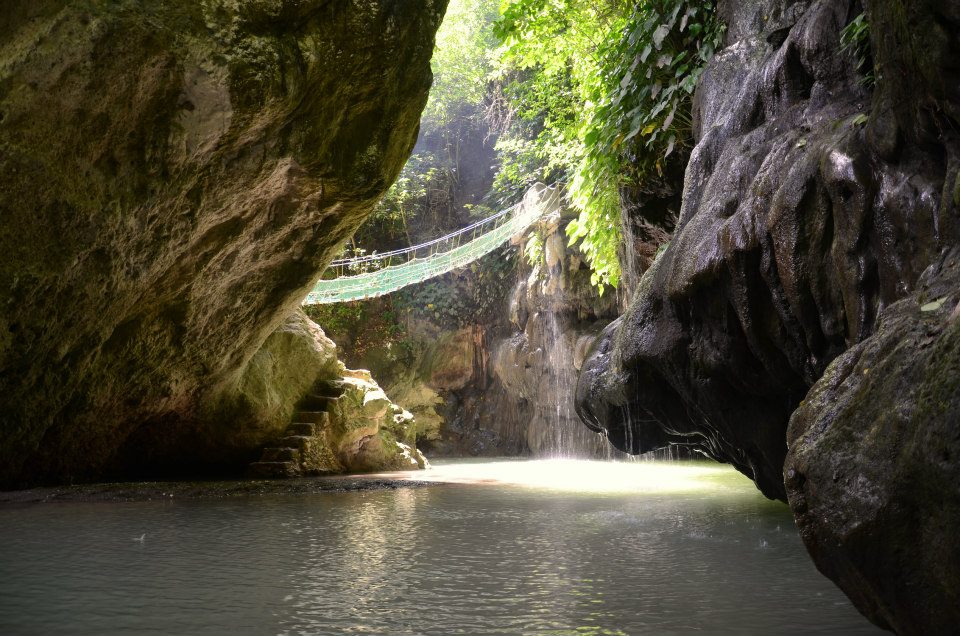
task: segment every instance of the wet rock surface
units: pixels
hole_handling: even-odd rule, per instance
[[[339,463],[339,468],[332,472],[368,472],[378,470],[413,470],[425,468],[426,460],[415,447],[417,427],[412,414],[392,402],[372,377],[368,371],[343,369],[343,378],[336,382],[342,392],[329,407],[331,433],[327,438]]]
[[[505,334],[491,343],[490,365],[495,386],[502,394],[499,410],[504,415],[494,424],[501,436],[516,437],[534,455],[605,457],[611,450],[605,440],[580,425],[573,404],[574,389],[587,346],[618,311],[614,294],[600,296],[590,280],[590,270],[582,261],[578,250],[567,246],[565,228],[574,213],[565,206],[559,191],[534,186],[526,195],[531,204],[544,209],[540,220],[517,241],[522,246],[535,239],[542,247],[542,255],[533,263],[521,255],[517,282],[509,298],[509,327]]]
[[[269,430],[231,407],[247,367],[265,341],[289,316],[343,240],[355,230],[396,175],[411,150],[430,83],[429,58],[445,2],[432,0],[363,2],[216,0],[194,3],[93,2],[20,2],[4,9],[0,24],[0,285],[6,291],[0,313],[0,486],[88,478],[130,469],[167,471],[234,463],[237,453],[218,456],[217,448],[253,451],[253,445],[232,439],[246,428]],[[267,421],[291,405],[278,403]]]
[[[960,516],[960,283],[960,251],[954,250],[935,262],[922,277],[916,292],[882,310],[875,334],[844,353],[831,364],[791,418],[788,433],[789,450],[784,469],[788,497],[804,541],[819,569],[836,583],[873,622],[902,634],[954,634],[960,621],[960,537],[955,529]]]
[[[577,393],[578,413],[589,426],[605,433],[617,447],[636,453],[669,444],[690,444],[749,475],[768,497],[786,499],[782,475],[788,417],[834,358],[875,331],[879,311],[911,293],[920,274],[943,248],[958,240],[957,58],[958,3],[867,2],[876,85],[865,85],[851,53],[840,50],[840,31],[862,10],[856,2],[834,1],[719,3],[728,25],[727,45],[712,59],[697,89],[695,115],[696,146],[687,169],[679,228],[671,244],[642,279],[629,310],[598,339],[581,373]]]

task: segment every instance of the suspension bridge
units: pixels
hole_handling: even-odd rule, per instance
[[[521,202],[454,232],[421,244],[387,252],[334,260],[328,267],[326,274],[333,273],[334,277],[319,280],[304,301],[304,305],[337,303],[378,297],[447,273],[476,261],[525,230],[542,216],[558,208],[561,189],[556,185],[548,187],[538,183],[528,191]]]

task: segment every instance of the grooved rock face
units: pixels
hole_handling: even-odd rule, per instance
[[[681,217],[673,243],[644,276],[628,312],[598,339],[581,373],[576,400],[581,418],[621,448],[635,454],[668,444],[690,444],[748,474],[770,498],[786,499],[782,476],[788,418],[834,357],[874,332],[878,311],[910,293],[917,278],[941,249],[958,241],[958,170],[957,109],[960,3],[867,2],[878,82],[873,90],[863,86],[856,75],[854,56],[840,48],[840,31],[860,10],[849,0],[755,2],[719,4],[729,25],[727,46],[710,62],[696,93],[696,145],[686,172]]]
[[[789,452],[784,471],[787,491],[802,537],[819,569],[835,581],[869,619],[900,634],[954,634],[960,621],[960,537],[956,529],[960,513],[960,293],[960,251],[954,250],[929,267],[915,293],[881,311],[876,333],[834,360],[791,418],[788,433]]]
[[[124,463],[169,469],[176,456],[194,455],[199,463],[233,462],[250,448],[234,444],[224,420],[251,417],[233,403],[246,365],[268,337],[295,308],[339,245],[355,230],[396,175],[411,150],[429,87],[433,36],[446,5],[443,0],[379,0],[348,2],[321,0],[207,0],[187,3],[90,0],[70,3],[42,0],[5,7],[0,23],[0,286],[5,292],[0,313],[0,484],[93,477]],[[228,433],[216,440],[205,434],[213,423]],[[193,439],[203,439],[204,448],[190,448]]]

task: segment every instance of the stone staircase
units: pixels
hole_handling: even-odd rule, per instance
[[[318,382],[311,391],[298,405],[291,422],[274,445],[264,448],[260,460],[249,465],[248,476],[263,478],[286,478],[343,472],[340,463],[330,449],[330,410],[345,392],[339,382]]]

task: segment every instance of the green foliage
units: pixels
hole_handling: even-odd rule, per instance
[[[322,327],[325,333],[336,342],[342,344],[349,343],[351,356],[360,360],[369,350],[392,349],[403,356],[411,345],[406,338],[406,331],[400,320],[400,313],[394,306],[391,299],[388,297],[371,301],[360,301],[344,303],[317,305],[308,305],[303,307],[308,317]]]
[[[504,311],[503,303],[516,277],[516,264],[515,252],[508,247],[503,247],[472,263],[466,271],[454,272],[402,290],[394,294],[396,307],[418,318],[426,320],[442,327],[458,328],[492,319]]]
[[[422,126],[429,130],[448,129],[457,125],[457,120],[465,114],[467,118],[479,118],[484,103],[488,76],[494,69],[492,56],[496,43],[490,26],[498,15],[498,0],[451,0],[443,22],[437,34],[435,49],[431,63],[434,78],[428,103],[422,117]]]
[[[499,88],[496,94],[501,134],[497,145],[501,164],[495,187],[517,194],[537,181],[550,182],[567,177],[583,153],[583,144],[578,131],[583,122],[584,110],[600,72],[596,54],[598,43],[605,39],[626,10],[623,2],[588,2],[581,0],[508,0],[503,3],[500,18],[493,29],[502,44],[497,54],[499,65],[493,77]]]
[[[524,254],[530,267],[535,267],[542,262],[544,255],[544,244],[543,239],[538,232],[532,230],[524,247]]]
[[[593,270],[592,281],[601,289],[619,284],[621,243],[620,190],[624,186],[654,189],[668,162],[682,162],[691,144],[691,97],[703,68],[721,42],[723,30],[709,3],[673,0],[452,0],[438,37],[434,61],[435,82],[422,124],[421,145],[356,240],[361,248],[384,250],[438,235],[443,221],[455,220],[465,211],[477,216],[490,209],[454,210],[449,202],[444,214],[436,214],[436,206],[453,200],[459,181],[459,139],[488,125],[497,138],[498,169],[489,201],[496,207],[515,201],[532,183],[562,181],[579,216],[566,227],[570,243],[578,246]],[[538,259],[536,241],[527,244],[526,258]],[[432,305],[442,307],[446,301],[438,297]]]
[[[867,86],[875,84],[875,78],[870,49],[870,27],[865,15],[861,13],[848,24],[841,32],[841,50],[849,53],[855,58],[857,71],[863,75],[862,83]]]
[[[567,225],[566,231],[571,244],[579,243],[579,248],[591,266],[591,283],[598,287],[601,295],[607,286],[618,287],[621,270],[618,254],[618,249],[622,240],[620,221],[620,199],[617,187],[618,179],[617,164],[608,158],[601,162],[592,162],[586,157],[579,163],[575,177],[569,188],[572,202],[579,211],[579,215]]]
[[[436,155],[428,151],[422,151],[411,156],[398,178],[378,204],[371,216],[355,237],[355,242],[382,250],[397,246],[407,246],[414,243],[411,226],[418,216],[428,207],[432,192],[449,190],[450,175]]]
[[[357,244],[369,250],[384,250],[414,244],[425,238],[434,238],[444,222],[455,221],[460,211],[453,206],[460,170],[460,141],[467,137],[482,138],[486,135],[485,110],[488,77],[493,68],[493,56],[496,44],[491,26],[498,13],[499,0],[451,0],[443,23],[437,34],[432,64],[434,80],[429,99],[421,120],[421,136],[416,149],[399,176],[355,238]],[[427,229],[426,236],[421,235],[419,229]]]
[[[617,286],[619,279],[620,214],[619,187],[627,183],[639,185],[662,176],[664,162],[679,149],[691,145],[690,114],[692,94],[704,66],[722,41],[723,28],[709,4],[684,0],[647,0],[639,3],[574,0],[505,0],[495,31],[501,42],[499,79],[506,84],[504,94],[514,104],[513,119],[497,144],[504,160],[498,186],[519,186],[555,175],[567,177],[569,198],[581,214],[567,228],[570,241],[578,244],[593,269],[593,284]],[[529,167],[539,161],[539,170]]]
[[[599,162],[617,152],[630,151],[632,176],[639,178],[661,172],[663,160],[670,156],[679,145],[688,145],[691,141],[690,109],[693,92],[704,67],[721,43],[724,28],[707,5],[679,0],[655,0],[638,4],[614,46],[603,51],[605,82],[594,95],[596,105],[583,133],[589,160],[593,157]]]

